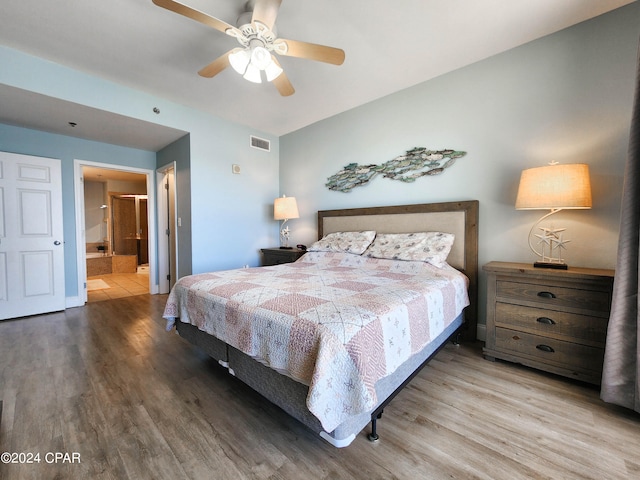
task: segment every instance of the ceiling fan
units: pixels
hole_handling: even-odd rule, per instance
[[[277,38],[274,26],[282,0],[250,0],[247,5],[250,10],[240,15],[237,27],[174,0],[152,0],[156,5],[202,23],[235,38],[241,45],[227,52],[200,70],[198,74],[204,77],[211,78],[230,66],[247,80],[257,83],[261,83],[263,74],[267,80],[273,82],[282,97],[292,95],[295,91],[277,59],[273,54],[308,59],[336,65],[340,65],[344,62],[345,54],[341,49],[300,41]]]

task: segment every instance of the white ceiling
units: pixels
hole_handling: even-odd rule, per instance
[[[154,5],[151,0],[80,1],[76,0],[3,0],[0,5],[0,44],[197,109],[278,136],[403,89],[557,31],[632,2],[624,0],[283,0],[277,21],[278,36],[342,48],[346,53],[345,64],[338,66],[289,57],[279,59],[296,91],[292,97],[281,97],[273,85],[248,83],[230,68],[210,80],[197,75],[198,70],[237,45],[234,39],[202,24]],[[0,85],[0,122],[155,151],[186,133],[131,119]],[[246,0],[180,0],[189,5],[234,25]],[[73,129],[69,125],[70,120],[79,124]]]
[[[101,110],[0,84],[0,123],[15,125],[45,131],[155,152],[185,135],[187,132]]]

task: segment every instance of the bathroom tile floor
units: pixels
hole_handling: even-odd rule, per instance
[[[92,290],[88,291],[88,303],[144,294],[149,293],[149,275],[148,268],[139,268],[137,273],[126,273],[108,274],[88,277],[87,280],[97,279],[101,279],[107,284],[109,288]]]

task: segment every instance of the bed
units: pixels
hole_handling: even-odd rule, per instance
[[[290,264],[198,274],[180,278],[170,293],[163,316],[167,319],[167,330],[175,328],[182,337],[205,351],[232,374],[336,447],[346,447],[371,422],[370,440],[377,440],[377,421],[388,404],[449,339],[475,340],[477,307],[477,241],[478,201],[318,211],[318,240],[303,257]],[[417,238],[433,247],[424,261],[406,255]],[[401,245],[401,253],[388,254]]]

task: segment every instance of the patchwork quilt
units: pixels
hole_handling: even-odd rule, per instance
[[[240,269],[192,275],[179,280],[169,295],[163,315],[169,331],[177,320],[194,325],[270,367],[308,386],[307,408],[319,419],[325,431],[331,432],[350,416],[368,412],[377,405],[375,382],[395,371],[398,366],[440,334],[468,305],[468,278],[448,265],[438,268],[423,262],[368,258],[348,253],[308,252],[295,263],[266,267]]]

